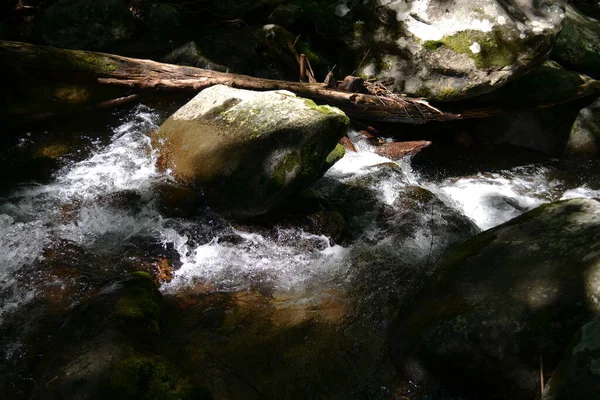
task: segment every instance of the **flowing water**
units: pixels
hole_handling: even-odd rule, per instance
[[[46,184],[23,184],[8,191],[0,201],[0,331],[7,335],[0,339],[0,368],[10,369],[26,357],[32,338],[26,335],[36,314],[19,318],[20,313],[28,313],[43,300],[63,303],[60,313],[67,313],[101,285],[127,272],[121,260],[165,256],[176,269],[171,280],[161,285],[162,294],[175,298],[188,288],[201,288],[206,293],[244,293],[255,291],[278,301],[276,308],[289,317],[305,306],[329,310],[321,316],[352,335],[364,335],[362,346],[373,346],[377,355],[366,373],[356,371],[362,390],[374,399],[387,393],[376,373],[386,374],[382,359],[384,342],[375,345],[363,343],[380,336],[393,318],[395,307],[418,289],[423,279],[435,271],[435,261],[450,247],[482,230],[491,228],[545,202],[574,197],[599,197],[600,185],[587,177],[596,164],[570,166],[555,160],[463,176],[451,173],[429,175],[407,158],[396,163],[374,154],[372,146],[353,132],[358,153],[347,153],[315,186],[315,196],[343,215],[345,222],[344,234],[335,239],[325,232],[276,220],[266,224],[235,223],[206,208],[187,218],[170,216],[162,211],[156,188],[170,178],[155,169],[156,158],[147,135],[159,126],[166,115],[140,104],[107,129],[110,140],[91,141],[82,154],[65,161]],[[47,261],[57,257],[62,262],[75,252],[76,275],[63,275],[47,268]],[[333,297],[342,306],[330,306]],[[339,360],[347,363],[348,353]],[[0,384],[9,385],[8,378]]]

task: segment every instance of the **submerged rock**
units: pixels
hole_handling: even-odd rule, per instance
[[[504,224],[480,234],[462,244],[449,254],[440,266],[439,273],[397,322],[391,340],[393,358],[401,376],[420,385],[438,383],[459,395],[469,398],[526,399],[534,397],[539,385],[539,359],[542,355],[547,371],[557,366],[564,350],[578,328],[592,317],[600,314],[600,250],[600,204],[597,200],[574,199],[544,205]]]
[[[594,18],[582,14],[577,8],[572,5],[568,5],[566,11],[566,19],[564,27],[558,36],[554,47],[552,51],[551,57],[558,61],[566,67],[574,70],[588,74],[595,78],[600,78],[600,21]]]
[[[524,1],[508,5],[504,2],[495,0],[450,2],[439,0],[416,1],[418,2],[370,0],[366,1],[342,1],[335,8],[336,21],[341,39],[354,51],[359,75],[390,82],[395,91],[442,101],[463,99],[491,91],[541,63],[550,51],[554,40],[562,27],[565,1]]]
[[[133,16],[125,3],[120,0],[61,0],[49,8],[44,15],[41,26],[43,38],[49,45],[66,48],[96,50],[107,46],[119,40],[128,38],[133,30]]]
[[[103,288],[97,296],[76,309],[73,316],[63,325],[53,348],[42,363],[44,370],[38,380],[40,384],[34,397],[42,399],[52,398],[95,399],[107,398],[124,399],[140,398],[177,399],[208,398],[194,395],[204,392],[194,390],[187,380],[181,377],[173,366],[156,353],[162,309],[162,298],[150,276],[137,271],[125,279]]]
[[[159,129],[156,144],[160,152],[161,164],[172,171],[173,175],[179,182],[202,188],[209,204],[236,217],[251,217],[265,214],[284,204],[288,198],[314,181],[322,170],[323,163],[338,141],[346,132],[350,121],[340,110],[327,106],[318,106],[310,100],[300,98],[287,91],[253,92],[219,85],[206,89],[175,113]]]
[[[577,400],[588,400],[600,398],[600,318],[596,318],[582,327],[567,350],[559,367],[554,373],[545,388],[542,398],[544,400],[560,400],[564,399]]]

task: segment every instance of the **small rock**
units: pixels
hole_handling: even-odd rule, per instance
[[[381,156],[389,158],[392,160],[397,160],[409,155],[415,155],[423,149],[431,145],[431,141],[408,141],[406,142],[397,142],[385,143],[380,145],[375,148],[375,153]]]

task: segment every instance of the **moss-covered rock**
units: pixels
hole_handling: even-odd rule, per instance
[[[54,347],[41,362],[40,382],[52,382],[47,385],[40,385],[36,398],[85,398],[94,399],[107,398],[103,395],[106,386],[110,384],[115,369],[132,357],[153,357],[157,347],[158,332],[162,308],[162,297],[151,277],[144,272],[136,272],[121,280],[105,287],[93,298],[74,310],[73,315],[64,325],[56,336]],[[125,395],[128,399],[146,398]],[[172,396],[159,398],[177,398]],[[132,381],[132,386],[139,383]]]
[[[544,205],[500,226],[487,231],[465,242],[448,254],[430,284],[396,323],[391,341],[393,358],[401,375],[419,384],[440,383],[451,391],[468,398],[533,398],[539,385],[539,357],[543,356],[545,370],[551,370],[557,366],[564,350],[578,328],[592,317],[600,314],[600,251],[600,203],[594,200],[575,199]]]
[[[133,17],[126,4],[120,0],[61,0],[47,10],[42,20],[42,35],[47,43],[57,47],[94,50],[103,48],[119,40],[129,37],[133,30]]]
[[[566,67],[589,75],[595,78],[600,78],[600,21],[591,17],[584,15],[574,5],[568,5],[566,13],[567,17],[563,28],[556,40],[556,43],[550,56]]]
[[[209,204],[238,217],[249,217],[264,214],[284,204],[288,197],[310,184],[318,177],[327,156],[336,145],[337,140],[346,133],[350,121],[340,110],[327,106],[318,106],[312,101],[296,97],[293,93],[285,91],[257,92],[235,89],[220,85],[206,89],[170,117],[161,127],[155,140],[162,159],[161,164],[170,169],[177,181],[202,188]]]
[[[597,399],[600,395],[600,318],[596,318],[583,326],[575,336],[564,357],[559,367],[553,374],[546,386],[542,398],[544,400],[580,400]]]
[[[441,101],[459,100],[491,91],[539,65],[546,57],[562,25],[565,1],[544,1],[534,4],[530,2],[513,4],[509,7],[497,0],[449,2],[441,0],[429,0],[417,2],[370,0],[366,1],[341,1],[331,9],[326,8],[321,12],[335,14],[336,22],[331,25],[345,46],[354,52],[354,69],[364,78],[375,78],[388,83],[396,91]]]

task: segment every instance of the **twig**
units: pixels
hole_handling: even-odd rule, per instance
[[[351,75],[353,75],[359,70],[363,63],[369,53],[371,49],[370,47],[365,53],[362,59],[357,68],[353,71]]]
[[[543,356],[541,353],[539,357],[540,365],[540,388],[542,397],[543,397],[544,385],[544,381],[543,362]]]

